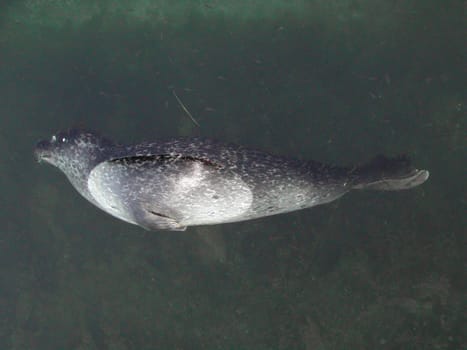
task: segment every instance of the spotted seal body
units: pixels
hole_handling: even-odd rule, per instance
[[[202,138],[178,139],[129,145],[116,144],[90,131],[71,130],[52,137],[49,141],[39,141],[35,151],[37,157],[59,168],[82,195],[101,209],[118,218],[151,230],[185,230],[187,226],[215,224],[247,220],[301,209],[333,201],[352,189],[398,190],[411,188],[424,182],[429,176],[428,171],[414,169],[406,157],[390,159],[380,155],[363,166],[351,167],[335,167],[312,161],[302,161]]]

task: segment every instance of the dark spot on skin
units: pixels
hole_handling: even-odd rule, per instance
[[[217,195],[213,195],[213,197],[211,198],[215,199],[219,199],[219,196]]]

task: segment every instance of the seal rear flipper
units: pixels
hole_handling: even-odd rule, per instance
[[[410,160],[407,156],[402,156],[393,158],[389,158],[383,155],[379,155],[364,165],[354,168],[350,173],[354,180],[354,184],[353,188],[358,189],[363,189],[389,191],[409,189],[418,186],[427,180],[430,173],[426,170],[419,170],[413,167]]]

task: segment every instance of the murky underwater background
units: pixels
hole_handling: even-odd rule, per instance
[[[466,266],[466,171],[465,14],[463,1],[412,0],[180,1],[91,1],[25,0],[2,2],[0,9],[0,206],[0,349],[460,349],[465,348]],[[326,206],[242,223],[190,228],[185,232],[148,232],[110,217],[85,201],[55,168],[35,163],[33,151],[36,141],[73,126],[88,126],[115,140],[130,142],[184,135],[203,135],[283,154],[341,164],[364,161],[378,153],[411,155],[417,167],[431,170],[429,182],[413,190],[394,193],[354,192]],[[173,89],[200,123],[198,129],[175,101]]]

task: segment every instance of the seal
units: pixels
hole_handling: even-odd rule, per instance
[[[55,135],[49,140],[38,142],[35,151],[37,159],[52,164],[61,170],[80,194],[92,203],[106,212],[124,221],[138,225],[148,230],[185,230],[187,226],[219,224],[253,219],[307,208],[333,201],[353,189],[390,190],[400,190],[412,188],[425,182],[429,176],[429,171],[414,168],[407,156],[389,158],[381,155],[364,164],[351,167],[343,167],[328,165],[315,161],[303,161],[203,138],[182,138],[128,145],[118,144],[92,131],[72,129]]]

